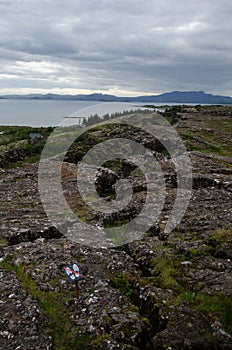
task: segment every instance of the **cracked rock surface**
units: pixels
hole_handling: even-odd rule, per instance
[[[165,178],[166,194],[164,207],[159,218],[143,237],[118,247],[90,247],[71,240],[67,233],[74,228],[79,236],[81,228],[70,220],[60,231],[49,220],[42,206],[37,186],[38,164],[26,164],[14,169],[0,168],[0,189],[1,193],[0,216],[0,350],[110,349],[161,350],[232,349],[232,219],[231,160],[227,145],[232,146],[227,125],[231,124],[231,110],[216,108],[214,109],[188,109],[179,113],[176,126],[191,151],[190,155],[193,167],[193,183],[192,196],[187,210],[181,222],[169,235],[163,231],[174,202],[177,191],[177,179],[171,159],[155,148],[156,144],[142,134],[136,134],[136,140],[152,144],[153,151],[160,163]],[[91,209],[82,199],[76,184],[76,164],[65,162],[62,171],[62,190],[69,205],[84,221],[103,230],[104,225],[124,224],[140,211],[146,199],[147,191],[144,177],[130,164],[124,162],[119,170],[113,166],[111,170],[99,169],[98,192],[109,202],[115,199],[114,183],[123,173],[132,184],[134,191],[132,200],[124,211],[110,215],[102,215]],[[70,283],[66,277],[63,267],[74,262],[78,262],[85,277],[79,281],[79,299],[76,294],[75,283]],[[93,234],[90,227],[85,234]],[[216,128],[220,117],[221,128]],[[93,144],[94,132],[89,143]],[[220,140],[224,146],[219,150]],[[98,130],[97,137],[102,137]],[[73,149],[71,155],[76,156]],[[217,142],[217,147],[211,145]]]

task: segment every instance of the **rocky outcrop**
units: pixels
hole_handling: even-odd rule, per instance
[[[15,169],[0,169],[0,188],[1,192],[0,215],[0,271],[1,277],[0,326],[0,349],[69,349],[132,349],[136,350],[183,349],[232,350],[232,277],[232,239],[231,222],[232,214],[231,169],[229,153],[226,148],[217,153],[203,152],[194,149],[190,154],[193,166],[193,189],[189,206],[180,224],[168,235],[163,231],[174,204],[177,191],[177,180],[175,168],[169,156],[158,152],[155,146],[153,151],[161,166],[165,181],[166,195],[164,206],[159,218],[140,240],[135,240],[118,247],[109,244],[108,248],[90,247],[76,243],[64,235],[75,228],[76,235],[83,235],[82,226],[68,221],[62,234],[52,224],[44,211],[37,188],[38,164],[25,165]],[[127,178],[133,190],[132,198],[124,210],[111,214],[104,215],[92,209],[83,201],[77,186],[77,165],[66,162],[62,169],[62,192],[73,211],[84,221],[103,230],[103,226],[117,226],[129,221],[139,213],[145,202],[147,194],[146,180],[137,167],[126,160],[118,164],[112,163],[110,169],[99,168],[96,186],[98,193],[107,203],[114,200],[117,181],[123,177]],[[191,110],[184,112],[184,118],[178,118],[178,130],[189,129],[202,130],[201,123],[208,129],[214,128],[213,121],[219,115],[208,116],[209,110],[201,119],[201,109],[197,108],[197,112]],[[78,262],[85,277],[79,283],[79,299],[76,298],[75,285],[69,282],[62,267],[73,262]],[[224,114],[222,134],[225,138],[225,142],[230,143],[227,131],[228,114]],[[155,142],[145,135],[134,133],[134,137],[141,138],[141,142]],[[86,228],[86,234],[94,235],[93,230]],[[97,133],[86,144],[94,138],[100,139],[99,129]],[[116,133],[109,128],[106,133]],[[193,121],[192,113],[197,118]],[[88,198],[90,205],[93,198]],[[52,179],[52,168],[49,172]]]
[[[3,268],[0,268],[0,273],[1,279],[0,286],[1,290],[0,311],[1,316],[0,325],[0,348],[5,350],[18,349],[42,349],[51,350],[53,349],[52,340],[49,336],[44,333],[44,325],[48,323],[48,319],[44,315],[40,307],[34,297],[27,293],[20,284],[14,273]]]
[[[11,164],[16,163],[22,160],[29,155],[29,153],[25,148],[21,147],[17,148],[3,152],[0,155],[0,168],[4,168],[10,165]]]

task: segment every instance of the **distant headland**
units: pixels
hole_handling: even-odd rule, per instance
[[[4,95],[0,96],[0,99],[18,99],[41,100],[73,100],[90,101],[113,102],[129,102],[164,103],[183,103],[206,104],[232,104],[232,97],[228,96],[214,95],[206,93],[203,91],[175,91],[156,95],[151,95],[132,97],[123,97],[112,95],[99,93],[95,93],[86,95],[84,94],[72,95],[50,94],[52,93],[44,94],[34,94],[20,95],[16,94],[10,95]]]

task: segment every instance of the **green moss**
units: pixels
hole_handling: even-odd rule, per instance
[[[82,198],[80,198],[77,204],[78,206],[74,211],[80,220],[80,221],[84,222],[88,221],[88,218],[90,218],[92,214],[92,211],[90,207],[84,202]]]
[[[87,211],[83,209],[76,209],[76,214],[77,212],[78,218],[79,218],[81,222],[86,222],[87,220]]]
[[[79,334],[75,339],[72,344],[72,348],[69,349],[74,350],[91,350],[93,349],[93,345],[91,341],[90,340],[90,336],[85,334]],[[64,350],[69,348],[64,348],[66,349],[58,349],[60,350]]]
[[[227,298],[220,293],[213,295],[209,295],[205,293],[199,293],[196,297],[195,302],[196,300],[196,304],[195,306],[197,310],[204,311],[212,315],[216,315],[222,323],[225,328],[228,332],[232,333],[232,300],[229,298]]]
[[[2,238],[1,240],[0,238],[0,250],[7,246],[8,245],[8,241],[7,240]]]
[[[181,240],[188,241],[198,241],[200,237],[200,233],[195,231],[188,231],[187,234],[177,230],[178,231],[173,231],[173,236]]]
[[[212,240],[216,240],[220,242],[220,243],[227,242],[232,240],[232,230],[224,229],[216,229],[214,234],[211,237]]]
[[[194,142],[187,141],[186,146],[187,150],[190,151],[195,151],[204,152],[205,150],[200,146],[193,143]]]
[[[194,134],[191,132],[182,132],[180,135],[182,139],[187,140],[193,140],[194,138]]]
[[[211,253],[212,248],[210,246],[206,246],[204,250],[203,247],[200,247],[195,249],[193,248],[189,249],[188,259],[191,259],[189,260],[196,258],[196,257],[200,257],[209,256]]]
[[[107,333],[106,333],[102,335],[97,337],[94,341],[93,344],[94,348],[101,348],[104,343],[108,340],[110,341],[112,340],[111,336]]]
[[[158,257],[152,261],[152,265],[154,266],[151,273],[153,277],[154,282],[156,282],[156,284],[162,288],[168,288],[176,290],[180,290],[180,286],[176,279],[176,277],[178,277],[180,273],[178,269],[180,265],[180,263],[176,260],[171,260],[168,258],[162,257]]]
[[[195,301],[196,293],[192,291],[188,291],[190,290],[186,291],[180,294],[178,298],[181,300],[183,300],[185,302],[193,302]]]
[[[232,331],[232,300],[219,293],[212,295],[199,291],[199,293],[190,290],[186,290],[178,296],[179,303],[181,301],[188,303],[190,303],[193,308],[199,311],[205,312],[212,316],[217,316],[227,331],[231,333]],[[202,284],[197,286],[197,290],[202,289],[203,285],[201,282],[198,282]]]
[[[196,289],[197,292],[201,291],[205,286],[205,282],[201,281],[200,280],[197,284]]]
[[[118,289],[124,294],[129,297],[133,294],[133,283],[134,281],[131,276],[127,273],[123,272],[124,273],[116,273],[115,272],[114,277],[111,278],[111,283],[113,287]]]

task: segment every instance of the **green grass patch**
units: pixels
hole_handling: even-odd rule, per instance
[[[224,296],[219,293],[215,295],[212,296],[205,293],[201,293],[197,294],[195,299],[196,303],[196,308],[197,310],[206,312],[212,315],[216,315],[223,325],[228,332],[232,333],[232,300],[229,298],[224,297]]]
[[[221,128],[222,130],[231,132],[232,130],[232,119],[227,121],[226,121],[221,124]]]
[[[194,302],[196,297],[196,293],[193,291],[188,290],[180,294],[178,298],[181,300],[183,300],[185,302],[190,303]]]
[[[52,127],[37,127],[39,128],[24,126],[0,126],[0,131],[4,132],[4,133],[0,138],[0,145],[4,145],[16,142],[22,140],[28,140],[30,137],[30,133],[41,133],[44,137],[48,137],[50,135],[54,128]]]
[[[115,272],[114,277],[111,278],[111,283],[114,288],[118,289],[125,295],[129,297],[133,294],[133,286],[134,280],[128,273],[124,272],[122,273],[116,273]]]
[[[206,150],[200,146],[196,144],[192,143],[194,142],[187,141],[186,145],[187,151],[195,151],[202,152],[206,152]]]
[[[54,129],[52,127],[44,128],[38,128],[14,126],[12,127],[9,126],[5,127],[0,127],[0,131],[4,131],[4,135],[0,135],[0,157],[2,153],[4,158],[4,153],[13,151],[17,149],[18,156],[9,157],[9,162],[6,158],[3,163],[5,168],[13,168],[18,167],[25,163],[32,163],[37,162],[40,158],[41,153],[46,143],[47,138],[51,133]],[[43,138],[34,142],[30,137],[30,133],[40,133],[43,137]]]
[[[193,140],[194,138],[194,136],[192,132],[190,132],[184,131],[186,132],[182,132],[180,135],[182,139],[187,140]]]
[[[207,256],[210,256],[211,255],[212,247],[208,246],[203,247],[206,249],[201,249],[204,248],[200,246],[199,248],[191,248],[189,249],[187,258],[191,260],[195,258]]]
[[[214,234],[211,237],[212,240],[216,240],[220,242],[221,243],[225,242],[232,241],[232,230],[224,229],[216,229]]]
[[[176,290],[180,290],[180,286],[176,279],[180,274],[179,268],[180,266],[180,262],[176,260],[169,260],[168,258],[162,257],[158,257],[152,261],[153,268],[151,273],[153,278],[153,280],[156,284],[162,288],[168,288]]]
[[[190,303],[192,307],[199,311],[205,312],[212,316],[216,315],[221,322],[225,328],[228,332],[232,333],[232,301],[230,298],[226,297],[219,293],[212,295],[199,291],[198,293],[190,290],[186,290],[178,296],[178,300],[183,302]],[[198,290],[199,290],[203,287],[199,285]]]

